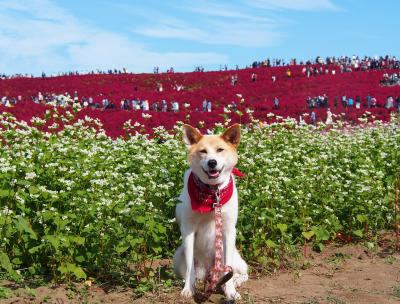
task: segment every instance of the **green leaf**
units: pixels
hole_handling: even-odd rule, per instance
[[[66,274],[70,272],[68,270],[66,264],[62,264],[58,267],[58,271],[59,270],[61,274]]]
[[[30,248],[28,251],[30,254],[34,254],[38,252],[44,245],[45,244],[41,244],[41,245]]]
[[[53,248],[57,250],[60,244],[60,239],[57,237],[53,235],[47,235],[43,237],[45,238],[44,239],[48,241],[53,247]]]
[[[313,232],[312,230],[307,232],[303,231],[302,234],[307,240],[309,240],[315,235],[314,230]]]
[[[12,267],[12,265],[7,254],[4,252],[0,252],[0,266],[8,272],[10,273],[14,271]]]
[[[76,264],[68,263],[64,263],[66,264],[61,264],[58,268],[61,274],[71,274],[71,273],[78,279],[86,279],[87,275],[86,274],[81,267],[74,265]]]
[[[85,243],[85,239],[84,237],[76,236],[75,237],[71,237],[70,240],[75,243],[79,245],[83,245]]]
[[[12,264],[17,265],[21,265],[23,262],[17,257],[11,260]]]
[[[357,230],[355,230],[353,231],[354,235],[355,235],[361,238],[364,236],[363,230],[359,229]]]
[[[35,232],[33,231],[28,222],[25,218],[19,216],[17,220],[14,220],[14,222],[18,231],[21,232],[25,232],[29,234],[32,239],[37,240],[37,236]]]
[[[269,239],[267,240],[266,241],[266,246],[270,248],[277,248],[278,246],[275,242]]]
[[[0,198],[3,197],[8,197],[10,192],[8,189],[0,189]]]
[[[73,273],[77,279],[86,279],[87,276],[86,275],[82,268],[71,263],[67,263],[66,266],[66,267],[68,271]]]
[[[322,252],[324,248],[324,245],[321,243],[317,243],[316,246],[317,251]]]
[[[80,255],[81,256],[76,256],[75,259],[78,263],[81,263],[85,261],[85,260],[84,256]]]
[[[140,224],[145,223],[147,222],[145,221],[147,221],[145,217],[141,216],[139,216],[135,218],[135,221]]]
[[[324,228],[322,227],[314,227],[313,226],[312,231],[314,231],[316,238],[317,241],[320,241],[329,240],[330,236],[329,232]]]
[[[36,194],[40,191],[39,190],[38,188],[34,186],[30,186],[29,189],[29,193],[32,195]]]
[[[31,183],[27,180],[18,180],[17,183],[18,185],[29,186],[30,184]]]
[[[277,227],[280,231],[282,235],[283,234],[287,231],[288,226],[286,224],[280,223],[278,225],[277,223]]]
[[[124,244],[120,244],[116,247],[115,251],[116,249],[116,252],[120,254],[123,253],[128,250],[130,246],[123,243]]]
[[[361,223],[367,222],[368,219],[366,215],[362,214],[360,214],[356,216],[356,219]]]

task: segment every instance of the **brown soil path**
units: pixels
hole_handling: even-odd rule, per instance
[[[360,245],[348,245],[342,246],[330,245],[321,253],[312,253],[309,258],[303,261],[299,261],[293,269],[260,278],[251,278],[244,286],[239,289],[243,299],[237,303],[267,303],[290,304],[294,303],[311,304],[361,304],[372,303],[381,304],[400,303],[400,253],[381,249],[377,252],[371,251]],[[9,304],[36,303],[74,304],[89,303],[132,303],[136,304],[153,303],[196,303],[192,300],[185,300],[180,297],[178,288],[154,294],[149,294],[135,300],[131,290],[117,290],[107,293],[99,287],[93,286],[87,290],[83,288],[78,288],[73,292],[67,290],[63,287],[54,288],[40,287],[31,292],[24,289],[13,290],[13,295],[7,299],[0,299],[0,303]],[[208,303],[226,303],[221,295],[213,295]]]

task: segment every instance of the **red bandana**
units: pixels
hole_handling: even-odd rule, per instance
[[[188,184],[188,190],[191,201],[192,210],[197,212],[204,213],[210,212],[214,210],[213,205],[216,201],[216,187],[211,186],[203,183],[200,179],[191,172],[189,177]],[[232,171],[228,185],[222,189],[220,189],[220,201],[221,205],[225,204],[229,201],[232,196],[233,192],[233,179],[232,174],[233,174],[239,177],[244,177],[244,174],[235,167]]]

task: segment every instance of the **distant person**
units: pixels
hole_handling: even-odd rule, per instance
[[[161,111],[163,112],[167,112],[167,103],[165,99],[163,101],[162,99],[161,106]]]
[[[303,117],[303,115],[300,115],[299,118],[299,125],[302,126],[305,124]]]
[[[396,100],[396,107],[398,112],[400,112],[400,96],[398,96]]]
[[[366,104],[367,108],[371,108],[371,99],[372,99],[370,94],[369,93],[366,97],[366,101],[367,103]]]
[[[273,105],[274,109],[278,109],[279,107],[279,100],[276,96],[273,101]]]
[[[329,109],[328,107],[327,112],[326,124],[329,125],[333,124],[332,113],[330,110],[330,107]]]
[[[142,104],[142,107],[143,111],[149,111],[149,104],[148,100],[144,100]]]
[[[136,110],[137,108],[137,100],[135,99],[134,98],[131,102],[132,106],[132,110]]]
[[[154,102],[152,106],[153,111],[158,112],[159,110],[159,103],[158,102]]]
[[[207,102],[207,112],[211,112],[212,108],[212,103],[209,99]]]
[[[392,96],[388,96],[386,100],[385,107],[386,109],[390,109],[394,107],[394,100]]]
[[[312,125],[316,125],[316,114],[313,110],[311,113],[311,123]]]
[[[354,102],[353,98],[349,98],[347,102],[347,104],[349,107],[353,107],[354,103]]]
[[[361,99],[359,95],[357,95],[356,98],[355,107],[356,109],[360,109],[361,105]]]
[[[173,101],[171,104],[171,108],[174,113],[180,112],[179,111],[179,105],[177,101]]]
[[[347,99],[346,95],[343,95],[341,101],[342,99],[342,105],[345,109],[347,106]]]
[[[232,75],[231,78],[231,85],[234,86],[236,85],[238,81],[238,77],[236,73],[235,75]]]
[[[205,112],[207,109],[207,103],[208,103],[207,99],[204,99],[202,103],[202,112]]]
[[[377,99],[374,97],[372,97],[371,100],[371,107],[373,108],[377,107]]]

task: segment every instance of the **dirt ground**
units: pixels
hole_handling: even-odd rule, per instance
[[[387,248],[381,248],[376,251],[372,251],[361,245],[330,245],[321,253],[312,252],[308,258],[298,262],[292,269],[278,272],[272,275],[260,277],[253,277],[238,290],[242,296],[242,300],[237,303],[276,303],[281,304],[292,303],[315,304],[374,303],[381,304],[400,303],[400,252],[395,252]],[[161,291],[156,294],[148,294],[138,299],[134,297],[132,290],[126,289],[116,289],[107,292],[99,286],[92,286],[88,288],[81,288],[77,285],[75,290],[68,289],[64,286],[59,286],[55,288],[41,287],[34,289],[21,288],[12,290],[12,295],[5,299],[0,299],[0,303],[9,304],[36,303],[72,304],[89,303],[132,303],[136,304],[153,303],[197,303],[193,300],[185,300],[180,297],[180,291],[178,287]],[[222,295],[215,294],[205,303],[229,303],[224,300]],[[0,285],[5,286],[7,282],[2,282]]]

